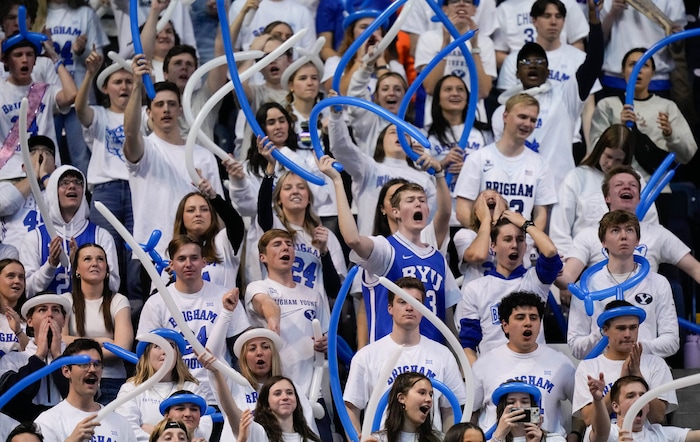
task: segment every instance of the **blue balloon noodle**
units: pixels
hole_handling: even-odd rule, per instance
[[[162,235],[162,231],[155,229],[151,234],[148,240],[145,244],[140,244],[141,248],[146,252],[154,263],[158,272],[158,273],[162,273],[164,269],[168,266],[170,262],[162,257],[155,249]],[[127,250],[131,251],[131,247],[125,243],[125,246]],[[173,273],[172,278],[176,277]]]
[[[351,363],[352,358],[354,357],[354,353],[351,348],[349,344],[340,336],[337,337],[338,344],[339,356],[345,365],[349,367]]]
[[[138,358],[136,354],[117,345],[109,342],[103,343],[103,347],[117,356],[124,360],[133,364],[135,364],[138,362]]]
[[[548,294],[548,304],[549,304],[555,319],[565,338],[567,335],[567,322],[560,307],[557,303],[551,291]]]
[[[134,54],[143,54],[143,49],[140,34],[138,20],[138,0],[130,0],[130,25],[134,49]],[[151,78],[149,74],[145,74],[142,76],[147,95],[150,99],[154,99],[155,95],[155,89]]]
[[[3,51],[21,41],[26,40],[30,42],[35,49],[37,56],[42,52],[42,42],[48,40],[47,36],[41,33],[31,32],[26,28],[26,6],[20,5],[18,9],[18,23],[19,33],[13,36],[2,42],[2,47]]]
[[[428,5],[432,8],[438,18],[455,40],[438,53],[423,69],[421,73],[414,81],[402,100],[398,113],[399,117],[404,118],[411,99],[425,79],[437,64],[453,50],[459,47],[464,56],[470,76],[470,94],[466,118],[464,124],[464,128],[458,144],[464,148],[465,147],[475,119],[478,96],[478,76],[473,58],[464,43],[474,35],[476,31],[470,30],[462,36],[442,10],[440,6],[431,0],[427,0]],[[412,160],[416,161],[419,156],[411,148],[400,129],[398,129],[399,140],[403,149]],[[448,173],[445,177],[448,187],[452,180],[452,175]]]
[[[635,64],[627,84],[625,99],[625,104],[633,105],[634,95],[634,90],[637,78],[641,69],[648,60],[657,52],[666,46],[679,40],[686,39],[693,37],[700,36],[700,28],[683,31],[666,37],[660,40],[649,48],[640,58]],[[627,127],[631,127],[633,123],[631,121],[627,123]]]
[[[243,87],[239,77],[229,30],[228,14],[226,8],[225,0],[217,0],[217,8],[230,76],[233,83],[235,92],[241,108],[245,114],[245,118],[255,134],[260,137],[264,137],[265,133],[257,122],[255,116],[245,95]],[[292,172],[310,182],[319,186],[325,185],[325,179],[312,174],[289,159],[276,149],[274,149],[271,154],[278,162]],[[133,2],[137,0],[130,0]]]
[[[352,105],[363,108],[389,121],[393,124],[397,126],[397,128],[402,127],[415,139],[426,148],[430,148],[430,142],[424,134],[419,129],[403,120],[401,118],[378,105],[369,101],[355,97],[341,96],[326,98],[315,105],[310,115],[310,121],[317,121],[313,118],[318,118],[321,110],[327,107],[339,105]],[[320,139],[317,131],[310,131],[311,139],[316,154],[319,158],[325,154],[320,146]],[[342,165],[336,161],[333,166],[337,171],[342,171]]]
[[[461,406],[457,398],[450,388],[437,379],[431,378],[430,380],[435,389],[443,393],[450,403],[454,413],[454,422],[460,422],[462,418]],[[375,415],[373,419],[372,432],[376,432],[380,430],[382,415],[388,404],[388,400],[391,389],[387,389],[379,400]]]
[[[594,359],[595,358],[599,356],[604,351],[608,344],[608,338],[607,336],[603,336],[602,338],[594,347],[585,357],[584,360]]]
[[[658,167],[641,193],[640,198],[640,202],[637,207],[636,214],[639,219],[643,219],[643,218],[650,207],[663,189],[673,176],[676,169],[666,172],[675,158],[675,153],[669,153],[662,163]]]
[[[700,334],[700,325],[697,324],[683,318],[679,317],[678,316],[678,320],[679,326],[680,326],[696,334]]]
[[[388,20],[395,11],[408,0],[396,0],[392,5],[383,12],[371,23],[349,47],[341,58],[336,68],[333,78],[332,85],[332,89],[339,93],[340,93],[340,86],[341,78],[346,67],[352,57],[358,50],[363,43],[373,34],[375,30]]]
[[[607,265],[608,260],[604,260],[588,268],[582,275],[579,282],[580,286],[573,284],[568,285],[569,291],[583,301],[584,301],[586,312],[589,316],[593,316],[593,301],[601,300],[617,294],[618,287],[624,290],[633,287],[646,277],[649,272],[650,266],[648,260],[642,256],[638,255],[633,255],[634,262],[640,265],[640,271],[629,279],[620,284],[613,286],[591,293],[588,289],[588,281],[592,275]]]
[[[359,269],[357,265],[349,270],[340,289],[334,305],[330,320],[328,332],[328,356],[330,385],[334,404],[338,415],[349,439],[353,442],[361,442],[350,418],[343,400],[343,394],[340,382],[338,362],[338,334],[337,332],[344,302],[352,285],[354,279]]]
[[[19,381],[4,393],[0,398],[0,408],[2,408],[18,393],[37,381],[55,371],[66,365],[89,363],[91,359],[89,355],[75,355],[73,356],[62,357],[55,360],[50,364],[45,366]]]

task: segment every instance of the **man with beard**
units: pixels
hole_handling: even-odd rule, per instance
[[[71,304],[67,298],[51,293],[37,295],[25,302],[21,309],[22,316],[26,321],[28,334],[33,335],[23,352],[9,352],[0,359],[0,373],[2,373],[0,393],[4,392],[30,374],[44,367],[60,357],[65,345],[61,338],[61,332],[65,324],[67,315],[71,310]],[[39,413],[60,402],[62,390],[66,387],[62,376],[57,371],[52,376],[48,376],[32,384],[17,395],[3,408],[3,412],[19,421],[32,421]]]
[[[545,308],[545,304],[538,295],[530,292],[515,292],[503,298],[498,308],[502,330],[508,339],[507,343],[484,354],[474,363],[473,369],[475,388],[474,409],[479,418],[478,423],[481,428],[490,428],[496,421],[496,406],[491,399],[492,392],[503,383],[510,380],[518,380],[542,389],[542,407],[544,411],[544,419],[541,429],[567,437],[563,426],[564,418],[561,407],[561,402],[573,397],[575,367],[567,356],[552,349],[545,344],[540,344],[536,342]]]
[[[128,420],[117,413],[109,413],[100,422],[94,421],[102,406],[93,399],[98,392],[103,368],[103,354],[100,344],[90,339],[81,338],[76,340],[67,347],[61,356],[88,355],[91,359],[88,363],[68,365],[61,368],[62,376],[68,379],[69,389],[67,398],[51,409],[44,412],[36,418],[36,423],[41,427],[44,442],[77,442],[86,440],[112,440],[122,442],[136,442],[136,438]]]

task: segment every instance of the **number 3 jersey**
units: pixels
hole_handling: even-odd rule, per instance
[[[547,167],[542,157],[528,148],[524,148],[522,152],[512,157],[508,157],[502,154],[494,143],[486,146],[471,154],[467,157],[455,186],[454,195],[460,197],[475,201],[480,192],[487,189],[492,189],[498,192],[508,201],[510,209],[522,214],[526,219],[531,219],[534,206],[544,206],[553,204],[557,202],[557,194]]]
[[[424,284],[426,291],[424,305],[444,322],[446,309],[456,304],[461,298],[461,293],[443,255],[432,246],[424,247],[418,246],[407,240],[404,236],[398,233],[386,238],[380,236],[370,237],[374,243],[374,248],[368,260],[362,260],[354,252],[350,257],[364,268],[362,290],[367,314],[370,342],[380,339],[392,331],[393,321],[387,310],[388,302],[388,290],[379,283],[375,275],[384,276],[391,281],[395,281],[402,277],[415,277]],[[445,342],[442,333],[424,317],[420,325],[421,334],[437,342]]]
[[[178,291],[174,286],[169,286],[169,292],[188,326],[200,343],[206,347],[208,338],[223,307],[222,298],[228,289],[204,280],[204,285],[198,292],[189,294]],[[149,298],[143,308],[140,318],[137,336],[157,328],[166,328],[181,331],[167,307],[160,292]],[[190,345],[188,345],[183,358],[185,364],[199,381],[203,388],[202,394],[207,400],[209,404],[215,403],[215,398],[210,387],[206,369],[199,362]],[[236,307],[225,337],[237,336],[251,325],[240,302]]]

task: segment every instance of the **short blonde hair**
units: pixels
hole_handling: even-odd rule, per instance
[[[539,112],[539,103],[537,99],[530,95],[524,93],[520,93],[513,96],[508,99],[505,105],[505,111],[507,112],[511,111],[514,106],[520,104],[527,106],[533,106],[537,107]]]

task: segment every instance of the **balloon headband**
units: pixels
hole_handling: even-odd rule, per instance
[[[110,75],[122,69],[130,73],[133,73],[130,60],[126,60],[114,51],[109,51],[108,56],[113,62],[111,65],[106,68],[98,75],[96,84],[101,88],[105,83]]]
[[[24,303],[21,309],[21,314],[25,321],[30,310],[35,307],[40,305],[53,304],[60,305],[65,312],[66,318],[70,315],[72,308],[71,302],[66,298],[62,296],[54,294],[46,294],[42,295],[38,295],[31,298]]]
[[[196,405],[200,411],[200,415],[207,415],[208,407],[205,399],[198,395],[190,393],[185,394],[180,394],[174,395],[166,399],[160,404],[159,409],[161,415],[165,415],[168,409],[176,405],[184,404],[189,403]]]
[[[25,6],[20,6],[18,12],[18,19],[19,33],[5,40],[2,44],[2,53],[6,54],[16,46],[25,41],[31,44],[35,50],[37,57],[42,51],[42,43],[49,39],[46,35],[34,32],[29,32],[26,26],[26,10]]]
[[[605,323],[610,320],[618,317],[627,316],[634,316],[638,317],[640,325],[646,318],[646,312],[641,308],[633,306],[620,306],[604,311],[597,319],[597,325],[602,329]]]
[[[282,348],[283,343],[279,335],[269,329],[261,328],[254,328],[243,333],[237,338],[233,345],[233,354],[238,358],[245,344],[245,343],[255,338],[265,338],[270,340],[275,346],[278,351]]]
[[[306,64],[310,62],[317,68],[318,72],[319,78],[323,78],[324,68],[324,64],[319,55],[322,48],[325,43],[326,39],[325,37],[321,36],[315,42],[311,49],[299,48],[296,49],[301,56],[285,69],[281,78],[281,85],[286,86],[289,82],[290,78],[296,73],[296,71]]]
[[[535,386],[521,382],[511,382],[502,384],[497,388],[494,391],[492,395],[492,401],[495,405],[498,404],[501,398],[511,393],[523,393],[530,394],[538,405],[541,404],[541,391]]]
[[[162,337],[176,344],[179,350],[181,355],[185,353],[187,345],[187,343],[182,335],[178,332],[176,330],[163,328],[158,328],[151,331],[150,333],[152,333]],[[142,341],[137,344],[136,349],[136,354],[139,359],[144,354],[147,347],[150,343],[145,341]]]
[[[346,29],[354,23],[359,20],[365,18],[371,18],[376,19],[380,15],[382,11],[375,9],[364,9],[352,13],[347,16],[343,21],[343,29]],[[384,29],[384,25],[381,27]]]

